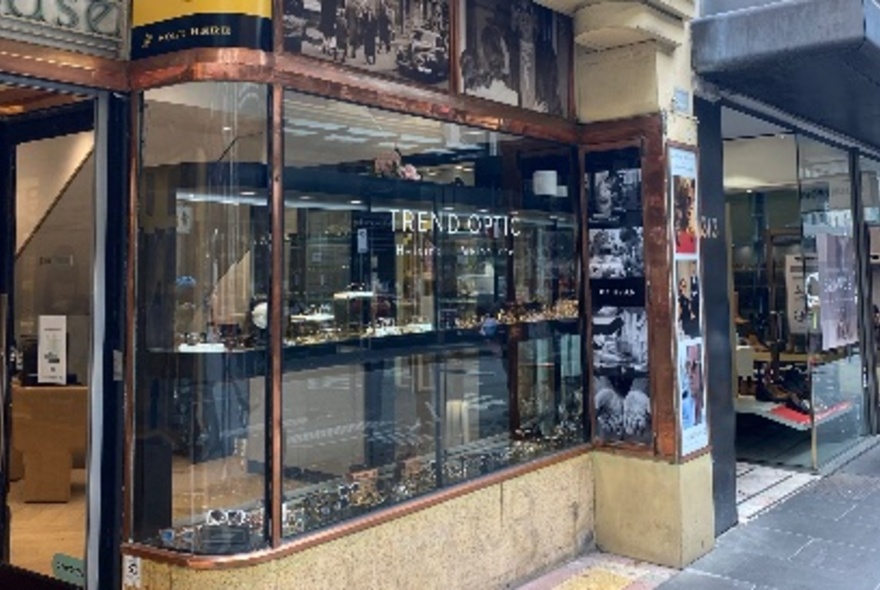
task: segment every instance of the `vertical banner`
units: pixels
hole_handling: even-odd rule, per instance
[[[701,267],[699,255],[699,243],[700,239],[697,188],[697,157],[695,152],[671,147],[669,153],[670,200],[673,219],[675,312],[677,341],[677,365],[678,417],[681,436],[681,455],[686,456],[702,450],[709,444],[704,373],[704,348],[701,291]]]
[[[858,342],[858,314],[854,242],[851,236],[828,233],[819,233],[816,237],[820,291],[819,319],[821,325],[823,350],[829,350]]]
[[[272,0],[132,0],[132,27],[131,56],[133,60],[194,48],[244,48],[261,50],[268,52],[273,50]]]
[[[67,384],[67,349],[66,345],[67,331],[66,316],[39,316],[38,325],[38,384]]]
[[[588,196],[589,275],[591,295],[592,390],[596,419],[596,438],[605,443],[651,444],[653,432],[648,371],[648,323],[646,302],[643,212],[641,194],[641,154],[637,148],[592,153],[586,156],[586,185]]]

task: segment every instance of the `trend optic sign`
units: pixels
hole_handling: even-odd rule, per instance
[[[219,48],[232,47],[256,49],[266,51],[272,51],[272,0],[133,0],[132,60],[193,48]]]

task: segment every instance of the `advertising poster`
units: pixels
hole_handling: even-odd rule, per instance
[[[701,336],[700,278],[697,259],[676,259],[676,321],[678,337],[682,339],[691,338],[697,338]]]
[[[571,17],[557,13],[530,0],[459,0],[463,18],[460,59],[461,79],[461,91],[466,94],[532,110],[566,117],[569,110],[570,69],[573,61],[573,23]]]
[[[681,435],[681,456],[687,456],[700,451],[709,444],[706,405],[707,397],[704,368],[701,265],[699,255],[700,230],[697,187],[697,157],[695,152],[671,147],[669,151],[670,207],[672,214],[672,227],[674,262],[673,287],[677,342],[677,384],[678,398],[676,404]]]
[[[812,315],[810,311],[819,300],[819,286],[818,263],[815,256],[806,256],[790,254],[785,257],[786,307],[786,312],[789,330],[791,334],[806,334],[810,331],[811,319]]]
[[[287,51],[425,84],[448,87],[450,74],[450,12],[448,0],[416,0],[404,2],[397,0],[284,0],[284,47]]]
[[[699,237],[696,183],[696,153],[673,148],[669,150],[671,188],[672,192],[672,206],[674,225],[675,254],[697,254]]]
[[[680,399],[679,408],[680,427],[682,435],[682,455],[686,456],[698,451],[708,445],[708,429],[706,421],[706,400],[704,382],[703,357],[703,349],[702,340],[695,340],[679,344],[678,360],[678,375]]]
[[[823,350],[828,350],[858,342],[858,314],[855,269],[855,258],[854,243],[851,236],[822,233],[816,236],[818,259],[818,271],[820,299],[819,304],[819,317],[822,333]]]
[[[67,316],[39,316],[38,325],[38,384],[57,384],[64,385],[67,381],[67,352],[66,348],[67,328]]]
[[[641,156],[637,151],[622,150],[588,155],[586,186],[588,194],[589,230],[589,265],[591,300],[593,390],[597,438],[605,442],[621,442],[635,444],[650,444],[653,438],[651,402],[648,375],[649,364],[648,325],[646,302],[644,225],[641,203],[641,172],[637,165]]]

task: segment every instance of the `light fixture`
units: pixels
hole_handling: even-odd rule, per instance
[[[460,171],[464,170],[464,166],[462,165],[457,165],[456,164],[455,169]]]
[[[362,201],[360,200],[352,200],[349,202],[353,205],[361,205],[362,203]]]
[[[489,210],[484,208],[477,211],[480,213],[488,213],[489,211]]]
[[[447,206],[442,208],[444,209],[442,210],[447,211],[453,211],[455,207]]]
[[[225,126],[221,129],[225,132],[230,132],[232,131],[232,127],[228,126]]]
[[[240,195],[241,194],[243,196],[252,196],[256,195],[256,192],[254,191],[248,190],[246,191],[241,191]]]
[[[751,194],[754,192],[753,189],[747,189],[746,193]]]
[[[306,200],[304,201],[312,200],[312,197],[307,195],[305,196],[300,197],[301,200]]]

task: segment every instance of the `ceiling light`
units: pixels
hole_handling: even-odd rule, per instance
[[[745,191],[749,194],[753,194],[751,193],[755,192],[751,189],[747,189],[747,191]]]
[[[313,197],[309,196],[303,196],[299,198],[302,200],[312,200]]]
[[[256,192],[254,191],[249,190],[247,191],[241,191],[240,195],[241,194],[243,196],[252,196],[256,195]]]
[[[232,131],[232,127],[228,126],[225,126],[221,129],[225,132],[230,132]]]
[[[361,135],[370,137],[385,138],[394,137],[397,135],[392,132],[372,129],[359,127],[350,127],[346,130],[350,133],[356,135]]]
[[[488,213],[489,211],[490,210],[483,208],[485,209],[479,209],[478,212],[481,213]]]
[[[360,200],[352,200],[349,202],[353,205],[361,205],[362,203],[362,201]]]
[[[460,171],[464,170],[464,166],[462,165],[457,165],[456,164],[455,169]]]
[[[333,131],[343,129],[343,125],[325,122],[322,122],[306,119],[299,118],[289,119],[288,123],[292,125],[314,129],[317,129]]]
[[[447,211],[453,211],[455,207],[447,206],[442,208],[444,209],[442,210]]]

